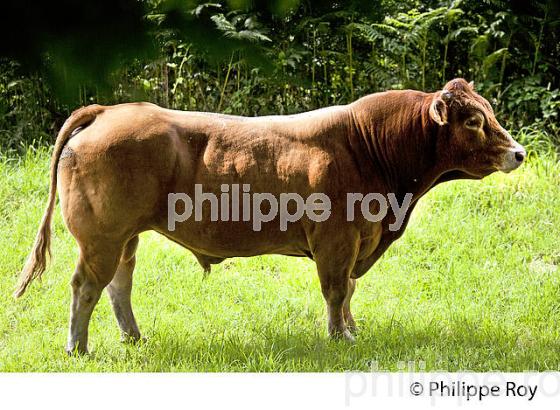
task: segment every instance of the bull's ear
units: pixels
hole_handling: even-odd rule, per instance
[[[442,126],[447,124],[447,106],[443,99],[439,95],[435,95],[429,109],[429,114],[431,119],[439,125]]]
[[[468,85],[472,91],[473,89],[474,91],[474,81],[470,81],[468,84]]]

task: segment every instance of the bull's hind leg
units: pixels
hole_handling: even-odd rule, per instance
[[[87,353],[88,329],[91,316],[103,290],[112,280],[118,265],[122,250],[122,246],[110,246],[106,243],[100,248],[94,244],[81,247],[80,257],[74,274],[71,281],[72,293],[72,300],[70,314],[70,322],[68,339],[66,350],[69,354],[76,352],[80,354]]]
[[[120,262],[114,277],[107,287],[107,289],[116,318],[121,331],[122,341],[138,341],[141,337],[132,309],[131,302],[132,280],[136,259],[135,254],[139,241],[137,236],[129,241],[126,246],[120,259]]]

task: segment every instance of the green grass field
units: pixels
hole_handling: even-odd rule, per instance
[[[326,332],[326,311],[313,262],[302,258],[272,256],[228,260],[216,267],[206,281],[192,254],[151,232],[141,236],[133,295],[133,302],[138,323],[147,341],[136,346],[119,343],[119,333],[107,296],[103,296],[93,315],[90,330],[90,356],[69,359],[64,352],[70,298],[69,281],[77,255],[76,245],[64,226],[57,206],[53,240],[53,259],[41,283],[34,283],[25,296],[16,302],[11,296],[18,274],[29,251],[47,198],[49,153],[30,151],[26,158],[0,162],[0,371],[301,371],[400,370],[413,361],[416,370],[483,371],[559,370],[560,360],[560,166],[553,154],[535,158],[510,175],[496,174],[482,181],[456,181],[439,186],[422,199],[403,238],[387,251],[381,260],[359,281],[352,307],[360,329],[356,344],[328,340]]]

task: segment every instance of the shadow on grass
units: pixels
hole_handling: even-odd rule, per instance
[[[556,340],[523,338],[522,333],[514,333],[496,323],[482,327],[473,321],[450,324],[431,324],[426,327],[374,323],[369,328],[363,324],[355,344],[328,339],[321,331],[275,333],[274,327],[244,332],[226,331],[222,334],[192,335],[176,332],[158,331],[144,344],[126,347],[125,357],[115,358],[131,360],[130,365],[144,371],[272,372],[377,371],[518,371],[531,370],[535,371],[558,370],[560,341]]]

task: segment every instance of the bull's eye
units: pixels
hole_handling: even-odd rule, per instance
[[[481,119],[477,116],[473,116],[466,120],[465,125],[468,128],[475,129],[479,129],[481,126]]]

